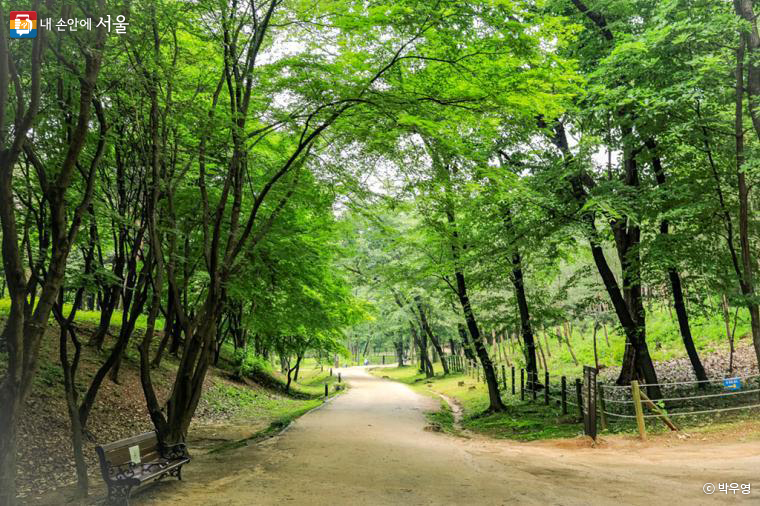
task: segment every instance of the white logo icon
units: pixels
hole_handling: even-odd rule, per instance
[[[32,24],[30,20],[28,14],[19,14],[15,19],[15,24],[14,29],[17,31],[18,35],[25,35],[29,34],[32,28]]]

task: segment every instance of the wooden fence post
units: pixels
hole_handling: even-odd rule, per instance
[[[328,396],[328,386],[326,382],[324,386],[325,393],[324,394],[326,399]]]
[[[515,366],[511,366],[511,377],[512,395],[516,395],[516,391],[515,378],[516,378],[515,371]]]
[[[561,402],[562,414],[566,416],[568,412],[567,409],[567,385],[566,376],[561,376]]]
[[[525,379],[524,378],[525,374],[524,368],[521,368],[520,381],[520,400],[524,402],[524,399]]]
[[[342,379],[341,376],[341,372],[338,372],[338,383],[341,383]]]
[[[545,374],[544,395],[544,401],[545,405],[549,405],[549,383],[550,379],[549,372],[545,370]]]
[[[507,383],[506,370],[504,364],[502,364],[501,367],[502,373],[502,377],[503,389],[505,392],[506,394],[507,388]]]
[[[580,379],[576,378],[575,382],[577,402],[578,406],[578,412],[580,417],[583,418],[583,409],[582,388],[582,384]]]
[[[632,398],[633,400],[636,418],[637,425],[641,441],[646,440],[646,430],[644,420],[643,409],[641,403],[641,399],[639,387],[639,384],[637,380],[633,380],[631,383]]]
[[[330,369],[330,377],[332,377],[333,373],[333,371],[331,367]]]

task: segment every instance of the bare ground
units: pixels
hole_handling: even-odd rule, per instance
[[[727,440],[663,439],[643,444],[630,437],[611,438],[592,449],[586,440],[520,443],[473,438],[465,439],[427,431],[424,413],[438,408],[438,401],[414,393],[407,386],[369,376],[361,367],[342,370],[351,387],[347,393],[296,421],[286,432],[261,443],[228,452],[198,456],[184,471],[184,482],[162,482],[136,496],[133,504],[194,505],[306,504],[310,506],[340,504],[546,504],[569,505],[592,504],[703,504],[734,502],[758,502],[759,488],[751,495],[703,494],[704,483],[751,483],[753,488],[759,487],[760,445],[757,441],[741,442],[741,433]]]

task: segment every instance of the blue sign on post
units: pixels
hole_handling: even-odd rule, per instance
[[[725,389],[730,390],[740,390],[741,388],[741,383],[740,378],[736,377],[737,378],[724,378],[723,381],[723,385]]]

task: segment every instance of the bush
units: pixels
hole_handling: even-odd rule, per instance
[[[271,367],[268,361],[261,357],[249,352],[241,350],[237,350],[233,357],[232,363],[237,375],[240,377],[249,377],[264,373],[268,373]]]

